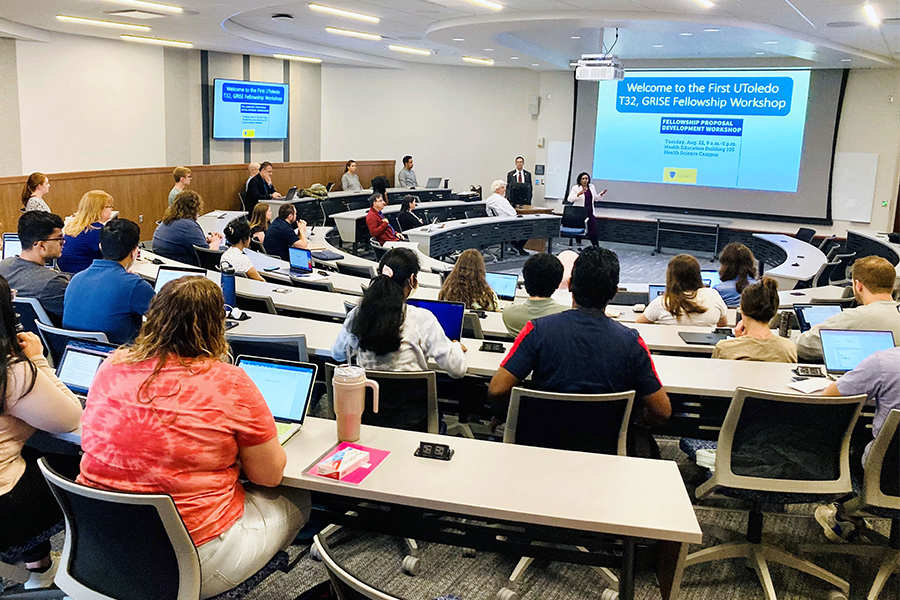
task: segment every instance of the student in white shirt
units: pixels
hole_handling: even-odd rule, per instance
[[[242,220],[236,220],[228,224],[224,231],[229,247],[220,258],[220,266],[226,263],[230,264],[236,273],[245,273],[248,278],[260,281],[264,280],[249,258],[242,252],[249,246],[250,236],[250,225]]]
[[[636,317],[636,323],[652,323],[726,327],[727,323],[727,309],[724,301],[716,290],[704,287],[701,277],[699,261],[689,254],[680,254],[670,260],[667,270],[665,294],[652,300],[643,313]]]

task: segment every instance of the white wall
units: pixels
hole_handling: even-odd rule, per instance
[[[22,169],[25,174],[34,171],[54,172],[159,166],[166,165],[164,74],[162,48],[76,36],[50,34],[50,43],[18,41],[16,47],[21,135]]]
[[[529,170],[534,166],[538,118],[528,114],[526,97],[540,93],[540,74],[529,70],[412,65],[400,70],[349,68],[322,65],[322,160],[396,159],[399,171],[402,157],[407,154],[414,156],[414,170],[421,186],[429,177],[440,176],[450,179],[451,188],[466,191],[470,185],[479,184],[488,194],[492,180],[505,178],[517,155],[525,157]]]

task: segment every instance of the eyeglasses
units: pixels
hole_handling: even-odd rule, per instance
[[[45,241],[43,242],[52,241],[57,241],[63,243],[64,241],[64,236],[59,236],[61,237],[53,238],[45,238],[38,241]]]

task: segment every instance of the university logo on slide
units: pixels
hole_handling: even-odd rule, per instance
[[[251,138],[255,137],[255,130],[251,129],[246,129],[242,130],[242,137],[245,138]]]
[[[695,184],[697,183],[697,169],[693,168],[686,168],[664,167],[663,182],[666,183]]]

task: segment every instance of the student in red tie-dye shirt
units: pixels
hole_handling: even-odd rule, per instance
[[[166,284],[151,302],[143,328],[132,346],[121,348],[100,367],[92,384],[83,420],[81,483],[102,489],[170,494],[198,550],[201,566],[201,599],[230,590],[260,569],[276,552],[288,546],[309,516],[309,492],[279,488],[287,457],[277,438],[274,420],[258,389],[242,370],[223,361],[228,354],[221,289],[204,277],[184,277]],[[241,469],[251,484],[244,486],[237,480]]]

